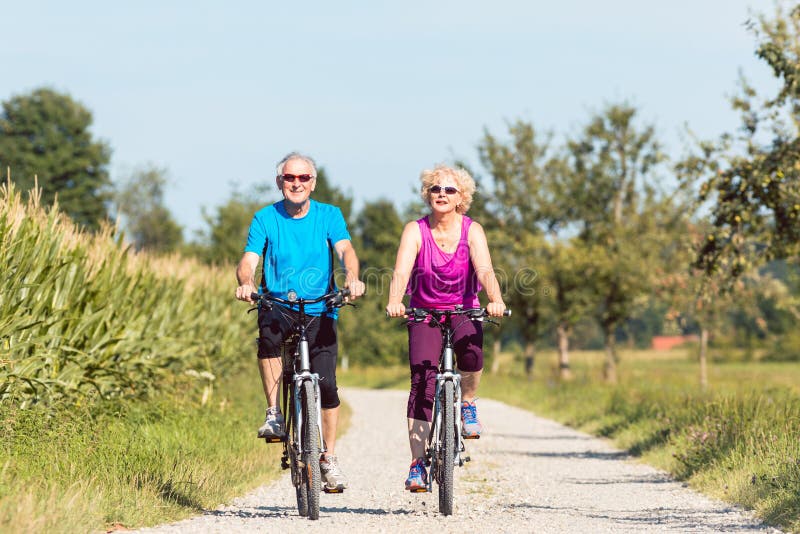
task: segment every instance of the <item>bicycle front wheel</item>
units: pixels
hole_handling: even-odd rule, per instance
[[[308,491],[307,478],[305,474],[305,470],[299,466],[298,460],[296,455],[293,450],[290,454],[292,473],[292,477],[295,487],[298,512],[300,516],[304,517],[308,516]]]
[[[302,459],[304,466],[304,482],[306,487],[308,511],[308,519],[315,520],[319,518],[320,495],[321,487],[320,452],[320,438],[318,422],[319,419],[316,400],[316,393],[314,384],[310,379],[303,383],[301,391],[301,401],[303,412],[304,425],[302,440],[303,451]]]
[[[456,442],[455,429],[455,384],[451,381],[445,381],[440,393],[441,397],[442,416],[440,430],[440,445],[439,488],[439,512],[444,515],[451,515],[453,511],[453,478]]]

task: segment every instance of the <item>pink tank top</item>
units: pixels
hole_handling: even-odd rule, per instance
[[[406,294],[411,294],[410,306],[440,309],[447,309],[457,305],[462,305],[466,308],[480,307],[477,293],[481,290],[470,256],[468,240],[468,232],[472,219],[463,215],[460,239],[454,254],[445,252],[437,245],[432,235],[428,217],[417,219],[421,234],[421,246],[412,271]]]

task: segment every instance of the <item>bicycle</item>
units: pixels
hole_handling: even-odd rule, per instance
[[[308,317],[305,312],[305,306],[325,301],[329,310],[349,304],[344,299],[350,295],[348,288],[328,293],[315,299],[298,298],[296,292],[290,290],[286,299],[271,296],[266,294],[252,293],[251,298],[260,307],[271,309],[273,303],[283,305],[278,308],[294,325],[295,334],[284,342],[282,355],[283,369],[281,383],[281,405],[288,410],[284,437],[265,438],[267,443],[283,442],[282,469],[291,469],[291,479],[295,488],[299,515],[314,520],[319,519],[319,512],[321,484],[320,455],[327,450],[322,436],[321,403],[318,373],[311,373],[309,346],[306,331],[314,316]],[[284,306],[292,310],[297,309],[297,316],[281,311]],[[326,487],[325,493],[341,493],[343,489],[330,489]]]
[[[467,456],[461,429],[461,418],[456,416],[457,407],[461,407],[461,397],[460,374],[454,370],[453,338],[455,330],[452,324],[452,317],[461,315],[477,321],[495,323],[490,319],[485,309],[456,307],[451,310],[442,310],[422,308],[407,308],[405,315],[409,321],[421,322],[429,318],[431,324],[440,328],[442,332],[443,345],[439,361],[439,372],[436,376],[436,384],[431,429],[426,444],[425,466],[430,467],[427,488],[416,491],[423,492],[431,492],[433,481],[438,482],[439,512],[444,515],[451,515],[453,510],[453,496],[454,488],[453,475],[455,466],[461,466],[471,458]],[[506,309],[503,316],[511,316],[511,311]]]

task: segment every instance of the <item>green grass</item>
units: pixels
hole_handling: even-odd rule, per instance
[[[142,403],[110,403],[104,406],[13,409],[3,405],[0,417],[0,532],[81,532],[96,531],[115,525],[130,527],[145,526],[186,517],[216,506],[278,475],[280,447],[267,445],[253,437],[264,404],[257,375],[251,373],[236,377],[219,387],[204,405],[200,402],[202,392],[198,390]]]
[[[800,531],[800,367],[796,363],[754,362],[712,363],[709,368],[709,389],[700,390],[697,363],[691,360],[687,351],[676,350],[671,352],[622,351],[619,371],[620,383],[615,386],[605,385],[601,380],[603,355],[598,352],[575,352],[572,356],[574,379],[564,383],[557,378],[557,362],[553,353],[539,355],[532,381],[520,373],[522,363],[514,361],[511,354],[501,354],[500,373],[485,374],[478,394],[530,410],[588,432],[612,439],[617,445],[641,457],[643,461],[665,470],[703,492],[753,510],[768,523],[793,531]],[[406,388],[408,371],[403,366],[350,372],[340,378],[340,383],[352,386]]]

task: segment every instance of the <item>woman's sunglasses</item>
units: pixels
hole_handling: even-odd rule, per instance
[[[443,187],[438,185],[434,185],[429,188],[429,192],[433,194],[439,194],[443,191],[448,195],[454,195],[459,192],[457,188],[450,186]]]
[[[312,175],[308,174],[302,174],[298,175],[290,174],[283,174],[280,176],[282,180],[290,183],[293,183],[296,179],[303,183],[309,182],[313,177]]]

